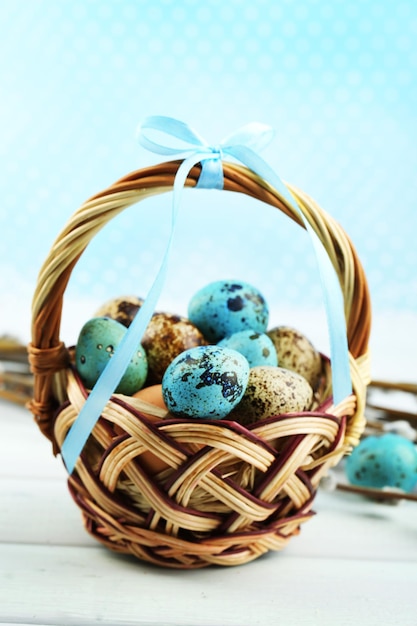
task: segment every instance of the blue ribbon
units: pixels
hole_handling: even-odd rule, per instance
[[[145,119],[139,128],[139,141],[145,148],[162,155],[176,156],[183,155],[184,159],[178,168],[173,187],[172,216],[171,232],[159,270],[146,298],[108,364],[100,376],[64,440],[61,450],[62,457],[70,475],[87,440],[103,410],[120,381],[130,361],[140,342],[154,311],[165,281],[181,197],[188,174],[194,165],[201,163],[202,170],[196,188],[223,189],[223,172],[222,161],[225,155],[231,156],[269,183],[298,214],[311,238],[315,250],[321,281],[328,324],[332,370],[333,400],[337,404],[352,393],[343,298],[336,272],[322,243],[300,210],[295,199],[281,179],[257,153],[270,142],[275,134],[271,127],[258,123],[251,123],[239,129],[214,147],[206,143],[204,139],[186,124],[178,120],[162,116],[150,116]],[[148,131],[154,134],[162,134],[165,143],[157,142],[149,138]],[[166,144],[166,138],[181,140],[182,146]]]

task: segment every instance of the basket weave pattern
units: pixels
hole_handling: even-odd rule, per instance
[[[364,411],[366,389],[369,379],[367,350],[370,327],[370,309],[368,289],[364,273],[353,246],[341,227],[303,192],[288,186],[303,214],[321,239],[339,277],[345,304],[353,394],[335,407],[332,402],[330,363],[323,357],[323,379],[310,412],[272,417],[247,428],[229,420],[149,419],[163,416],[164,411],[135,398],[114,394],[106,406],[69,478],[69,489],[81,510],[87,531],[110,548],[166,567],[197,568],[211,564],[236,565],[250,561],[271,550],[281,550],[311,516],[314,497],[321,477],[357,444],[365,426]],[[28,349],[34,380],[34,396],[30,406],[41,431],[52,441],[54,453],[58,453],[68,431],[88,396],[73,367],[73,353],[59,337],[63,297],[72,270],[91,239],[113,217],[128,207],[150,196],[171,190],[180,161],[173,161],[132,173],[88,201],[75,213],[57,239],[40,272],[33,303],[32,341]],[[266,182],[244,167],[224,163],[224,190],[244,193],[275,207],[302,226],[299,216]],[[185,185],[194,187],[201,171],[197,165],[190,172]]]

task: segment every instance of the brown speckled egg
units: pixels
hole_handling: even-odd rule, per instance
[[[288,326],[278,326],[268,331],[267,334],[274,344],[277,352],[278,364],[281,367],[295,372],[303,376],[309,383],[313,389],[317,388],[319,381],[322,368],[322,363],[320,354],[311,343],[308,338],[298,331]]]
[[[111,299],[105,303],[98,309],[94,315],[94,317],[108,317],[117,321],[127,327],[130,325],[137,312],[142,305],[144,301],[142,298],[130,295],[128,296],[123,296]]]
[[[234,419],[243,425],[247,425],[272,416],[286,413],[301,412],[308,409],[311,405],[313,397],[313,390],[305,378],[295,372],[280,367],[268,366],[258,366],[251,368],[245,393],[241,401],[227,419]]]
[[[161,313],[154,313],[142,338],[142,344],[146,352],[148,361],[148,384],[154,384],[161,383],[165,371],[174,358],[187,349],[208,344],[202,334],[187,318],[173,314],[159,312]]]

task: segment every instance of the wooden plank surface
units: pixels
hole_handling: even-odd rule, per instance
[[[114,554],[96,543],[83,529],[78,511],[67,490],[65,472],[60,459],[53,457],[49,444],[40,434],[25,409],[3,402],[0,406],[0,494],[0,624],[91,625],[89,624],[173,626],[318,625],[381,625],[395,623],[407,626],[416,625],[417,553],[417,504],[405,501],[397,506],[375,503],[349,494],[320,492],[315,503],[316,516],[303,527],[300,536],[295,537],[284,552],[271,554],[250,564],[234,568],[211,568],[199,571],[183,572],[159,569],[133,559]]]
[[[229,626],[248,626],[276,624],[295,625],[396,624],[415,626],[415,593],[417,574],[415,563],[394,561],[296,557],[287,555],[270,555],[249,565],[228,569],[211,568],[197,572],[160,570],[98,548],[1,544],[0,549],[1,574],[0,609],[3,621],[52,624],[83,625],[103,623],[115,626],[119,624]]]

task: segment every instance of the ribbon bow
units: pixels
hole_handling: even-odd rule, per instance
[[[188,155],[177,172],[175,183],[178,189],[182,187],[189,172],[194,165],[200,162],[203,167],[196,188],[223,189],[223,178],[222,161],[224,155],[229,155],[246,164],[249,158],[269,144],[274,135],[273,129],[266,125],[255,122],[246,125],[225,138],[216,146],[210,146],[199,134],[184,123],[176,119],[162,116],[150,116],[143,121],[139,128],[138,138],[142,146],[149,150],[159,154],[169,156]],[[164,137],[174,137],[183,143],[172,148],[164,143],[158,143],[150,139],[146,133],[149,131],[162,133]]]
[[[159,270],[145,300],[88,397],[66,437],[61,448],[62,457],[70,475],[88,438],[108,401],[119,383],[140,341],[153,314],[165,280],[181,196],[187,176],[194,165],[201,163],[202,169],[196,188],[223,189],[223,174],[222,161],[225,155],[233,157],[274,187],[285,201],[297,211],[309,234],[315,250],[322,286],[329,332],[332,372],[333,400],[337,404],[352,392],[343,299],[338,278],[325,249],[317,235],[304,217],[291,193],[281,179],[257,153],[270,142],[275,134],[271,127],[258,123],[252,123],[242,127],[224,139],[216,146],[211,146],[197,133],[186,124],[173,118],[161,116],[150,116],[143,121],[139,128],[138,138],[142,146],[158,154],[174,156],[186,155],[176,173],[173,189],[171,232]],[[182,142],[182,146],[172,146],[154,141],[147,136],[150,131],[171,139],[175,138]]]

